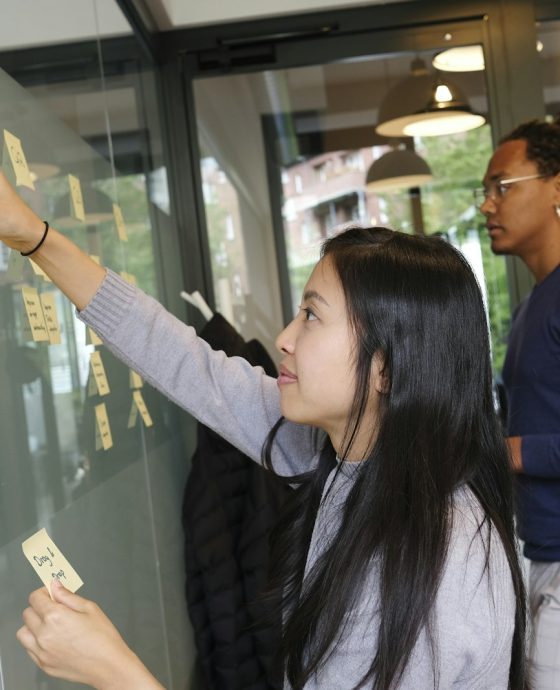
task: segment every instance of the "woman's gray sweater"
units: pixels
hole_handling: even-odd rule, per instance
[[[254,460],[260,463],[262,444],[271,428],[281,415],[277,383],[260,369],[251,367],[245,360],[213,351],[195,332],[168,312],[157,302],[109,271],[106,278],[91,302],[80,314],[80,318],[96,331],[110,350],[168,397]],[[504,550],[493,529],[489,565],[485,571],[487,531],[478,529],[483,517],[482,510],[470,491],[464,488],[455,495],[452,534],[434,611],[435,670],[430,646],[424,631],[420,634],[399,688],[409,690],[497,690],[507,690],[515,610],[515,600],[511,577]],[[358,604],[349,614],[348,632],[319,673],[306,684],[306,690],[346,690],[354,687],[370,665],[375,653],[377,640],[378,576],[376,567],[372,566]],[[292,476],[311,469],[318,462],[318,430],[286,421],[277,436],[272,455],[273,465],[280,474]],[[307,571],[323,551],[339,525],[341,508],[351,486],[355,465],[343,464],[339,473],[331,473],[324,490],[333,484],[318,512],[307,560]]]

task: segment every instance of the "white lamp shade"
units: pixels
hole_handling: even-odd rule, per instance
[[[370,191],[381,192],[417,187],[431,182],[433,178],[431,170],[426,161],[413,151],[405,150],[393,150],[383,155],[370,166],[366,178],[366,186]]]
[[[481,115],[471,112],[448,110],[439,111],[417,114],[412,118],[408,118],[408,122],[402,123],[403,133],[407,136],[437,136],[462,132],[477,128],[485,123],[485,118]]]
[[[382,136],[391,137],[416,136],[436,136],[465,131],[481,126],[485,121],[484,117],[473,112],[458,86],[446,79],[445,82],[437,81],[437,76],[430,74],[416,74],[406,78],[390,89],[380,107],[376,132]]]
[[[432,61],[433,66],[438,70],[452,72],[458,72],[481,71],[485,69],[484,56],[482,46],[478,45],[473,45],[469,46],[461,46],[448,49],[437,54]]]

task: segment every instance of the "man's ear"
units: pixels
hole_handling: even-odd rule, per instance
[[[381,353],[376,353],[372,359],[372,365],[371,376],[376,391],[380,394],[384,395],[388,393],[390,389],[390,381],[384,359]]]
[[[555,214],[560,217],[560,211],[559,213],[560,205],[560,172],[553,177],[554,189],[553,202]]]
[[[555,174],[552,179],[554,184],[554,188],[556,199],[556,203],[560,203],[560,173]]]

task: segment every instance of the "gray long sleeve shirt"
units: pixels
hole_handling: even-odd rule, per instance
[[[93,328],[116,355],[172,400],[254,460],[260,462],[263,443],[270,429],[281,415],[277,383],[260,369],[251,367],[245,360],[213,351],[194,331],[165,310],[160,304],[109,271],[106,278],[91,302],[80,314],[80,318]],[[507,690],[515,610],[515,600],[509,567],[500,540],[494,535],[491,540],[489,568],[485,571],[486,530],[477,531],[484,514],[470,490],[463,488],[454,497],[453,525],[448,552],[435,604],[434,629],[437,654],[437,671],[433,667],[431,649],[425,633],[421,632],[398,690],[450,690]],[[374,564],[367,577],[359,603],[349,614],[348,632],[322,669],[306,685],[306,690],[346,690],[354,687],[369,667],[377,647],[378,573]],[[287,421],[278,434],[272,454],[273,465],[281,475],[292,476],[307,471],[318,463],[318,430]],[[338,528],[342,505],[352,485],[355,467],[345,464],[326,481],[325,490],[334,482],[317,515],[308,555],[308,571]]]

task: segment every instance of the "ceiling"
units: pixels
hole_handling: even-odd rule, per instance
[[[130,34],[131,28],[115,0],[57,0],[48,2],[32,0],[4,3],[0,25],[0,51],[43,46]],[[401,0],[238,0],[234,2],[229,0],[143,0],[160,31],[223,22],[294,14],[325,9],[346,8],[377,4],[387,4]]]
[[[373,5],[391,4],[403,0],[238,0],[234,3],[229,0],[189,0],[144,0],[161,30],[224,22],[235,21],[293,14],[331,9],[337,9]]]

